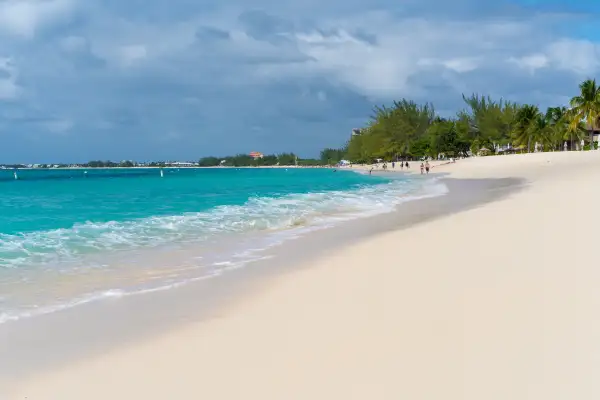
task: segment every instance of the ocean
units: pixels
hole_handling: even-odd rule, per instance
[[[408,177],[401,174],[371,176],[347,170],[289,168],[258,169],[246,168],[182,169],[166,168],[162,178],[159,169],[17,170],[17,181],[12,170],[0,170],[0,324],[60,310],[97,300],[170,289],[196,280],[214,278],[232,269],[250,267],[252,263],[269,257],[268,250],[281,243],[346,220],[392,211],[399,204],[405,201],[443,194],[446,188],[434,178]]]

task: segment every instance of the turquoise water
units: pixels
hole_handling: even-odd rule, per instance
[[[165,169],[163,178],[158,169],[20,170],[16,181],[11,170],[0,170],[0,322],[59,308],[65,305],[117,293],[127,293],[172,285],[255,259],[254,254],[282,241],[291,232],[306,232],[341,220],[388,211],[408,195],[423,195],[423,180],[393,179],[325,169],[290,169]]]

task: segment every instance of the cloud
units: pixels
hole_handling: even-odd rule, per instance
[[[148,53],[146,46],[138,44],[139,45],[131,45],[121,46],[118,50],[119,57],[121,62],[124,66],[130,66],[137,62],[142,60],[147,57]]]
[[[361,2],[357,0],[321,2],[310,0],[302,2],[258,0],[249,8],[245,3],[204,0],[145,1],[143,7],[117,0],[0,0],[0,110],[0,131],[13,150],[14,161],[54,161],[59,158],[98,159],[196,158],[201,155],[240,152],[258,149],[265,152],[294,150],[307,155],[315,155],[320,147],[343,145],[351,129],[367,122],[373,105],[404,97],[420,101],[433,101],[440,113],[450,116],[464,106],[460,94],[476,92],[544,106],[563,103],[576,93],[578,82],[600,71],[599,37],[591,27],[596,15],[586,9],[558,3],[530,5],[511,0],[494,2],[423,0]],[[76,134],[78,140],[66,140]]]
[[[18,74],[18,70],[12,59],[8,58],[0,58],[0,100],[11,100],[16,98],[20,95],[21,89],[17,83]]]
[[[75,4],[73,0],[4,0],[0,2],[0,31],[10,34],[27,38],[32,38],[38,30],[45,27],[59,22],[70,15],[74,8]]]

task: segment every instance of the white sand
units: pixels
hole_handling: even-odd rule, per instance
[[[462,177],[526,177],[532,185],[510,198],[398,232],[385,233],[322,259],[307,268],[279,277],[264,289],[221,313],[220,317],[127,347],[20,382],[12,399],[68,400],[121,399],[445,399],[501,400],[512,399],[600,399],[600,267],[598,243],[600,239],[600,151],[495,157],[464,160],[434,169]]]

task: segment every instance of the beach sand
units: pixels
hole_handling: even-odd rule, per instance
[[[204,320],[179,326],[157,336],[141,337],[138,341],[19,380],[8,394],[8,399],[76,400],[85,399],[404,399],[553,399],[598,398],[600,394],[600,270],[597,255],[600,194],[600,151],[475,158],[434,167],[432,171],[460,179],[521,178],[526,186],[495,201],[424,221],[407,229],[386,230],[310,260],[310,264],[278,276]]]

